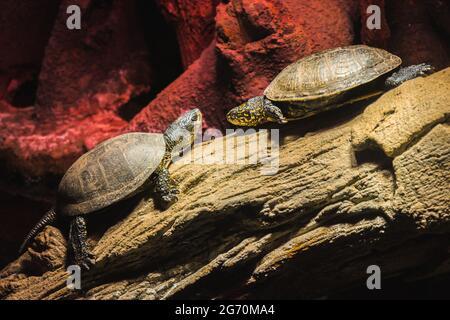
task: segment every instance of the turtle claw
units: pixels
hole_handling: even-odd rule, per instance
[[[167,205],[170,205],[178,201],[178,197],[175,194],[171,193],[170,194],[163,196],[162,199]]]
[[[431,65],[426,63],[422,63],[417,66],[419,70],[418,72],[420,76],[425,76],[430,74],[435,71],[435,68]]]
[[[280,124],[285,124],[289,121],[287,119],[283,117],[284,118],[280,118],[277,122]]]
[[[85,252],[80,256],[82,257],[75,257],[75,264],[79,266],[82,270],[90,270],[95,264],[95,255],[90,252]]]
[[[160,199],[161,205],[162,208],[165,209],[169,208],[171,205],[178,201],[178,197],[177,195],[181,192],[177,189],[175,188],[171,188],[166,194],[162,195]]]
[[[81,269],[86,271],[91,270],[89,269],[93,266],[93,262],[89,261],[88,263],[87,261],[82,263],[81,262],[80,268],[81,266]]]

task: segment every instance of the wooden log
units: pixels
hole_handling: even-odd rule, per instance
[[[361,110],[352,106],[281,128],[278,172],[273,175],[261,175],[262,164],[242,163],[202,164],[203,150],[215,149],[226,144],[227,137],[197,145],[187,157],[197,160],[190,163],[177,162],[170,168],[183,191],[180,200],[167,211],[161,212],[155,209],[151,197],[140,198],[130,214],[122,207],[122,217],[97,240],[92,238],[98,263],[91,271],[82,274],[82,291],[73,291],[66,287],[67,274],[64,266],[65,242],[57,228],[46,227],[26,253],[0,273],[0,297],[5,299],[143,299],[210,298],[319,298],[365,282],[368,276],[366,270],[369,265],[380,265],[383,279],[394,277],[417,279],[449,274],[450,270],[450,187],[450,129],[448,121],[450,110],[450,67],[428,77],[412,80],[386,93],[354,117],[347,116]],[[237,139],[230,149],[236,152],[249,148],[249,139]],[[321,129],[304,134],[308,124]],[[249,138],[267,138],[262,131]],[[244,153],[240,160],[248,160],[251,155]],[[108,217],[103,215],[101,224],[106,225]]]

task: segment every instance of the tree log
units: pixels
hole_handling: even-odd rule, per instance
[[[450,129],[448,120],[450,111],[450,67],[426,78],[412,80],[388,92],[368,106],[349,106],[303,121],[296,122],[282,128],[278,172],[273,175],[261,175],[262,164],[241,163],[211,164],[177,162],[171,168],[182,192],[179,202],[163,213],[155,209],[151,197],[139,198],[129,214],[126,209],[113,209],[124,214],[97,240],[93,238],[97,263],[95,267],[82,275],[82,291],[69,290],[66,286],[67,273],[64,266],[65,240],[56,228],[48,227],[39,235],[27,252],[0,273],[0,299],[129,299],[226,298],[319,298],[366,281],[368,265],[380,265],[383,279],[396,276],[409,280],[450,274],[450,185]],[[198,160],[206,153],[199,150],[218,150],[230,136],[197,145],[187,157]],[[236,138],[231,150],[237,152],[249,147],[250,139]],[[304,134],[310,123],[323,127]],[[106,214],[101,217],[103,227],[110,222]],[[248,137],[265,137],[262,131]],[[240,160],[248,160],[248,154]]]

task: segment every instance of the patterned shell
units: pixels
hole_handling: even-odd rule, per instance
[[[100,144],[79,158],[68,170],[62,179],[58,191],[58,201],[57,208],[62,215],[71,216],[85,214],[102,209],[135,193],[144,184],[159,165],[165,153],[165,142],[162,134],[138,133],[128,133],[108,140]]]
[[[271,100],[276,101],[305,101],[324,98],[338,95],[351,89],[369,82],[398,67],[402,62],[400,58],[384,50],[363,45],[355,45],[351,46],[335,48],[316,53],[301,59],[285,68],[269,85],[264,92],[265,96]]]

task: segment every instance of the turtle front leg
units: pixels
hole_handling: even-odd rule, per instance
[[[264,104],[263,106],[266,117],[269,121],[272,121],[281,124],[287,123],[288,122],[286,118],[284,116],[280,108],[275,105],[268,99],[264,99]]]
[[[157,202],[159,206],[163,209],[167,209],[169,207],[178,200],[179,191],[169,173],[168,168],[159,168],[155,173],[155,181],[154,190],[156,197]]]
[[[95,261],[94,256],[89,249],[87,242],[87,235],[86,222],[84,218],[80,216],[77,216],[72,219],[70,226],[69,241],[72,251],[74,264],[75,263],[83,269],[88,270],[94,265]]]
[[[415,78],[421,76],[426,76],[434,71],[434,67],[428,64],[422,62],[422,64],[407,66],[409,67],[403,67],[386,79],[385,86],[389,89],[394,88],[398,86],[404,82]]]

